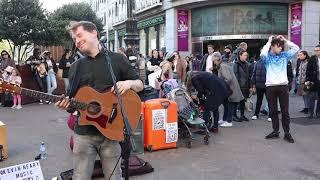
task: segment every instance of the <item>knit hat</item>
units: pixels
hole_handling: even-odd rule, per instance
[[[166,57],[165,55],[165,60],[171,59],[174,55],[174,53],[172,52],[167,52]]]
[[[214,52],[212,55],[212,60],[222,60],[222,57],[220,52]]]
[[[231,44],[227,44],[229,45],[225,46],[225,49],[230,49],[232,52],[232,45]]]

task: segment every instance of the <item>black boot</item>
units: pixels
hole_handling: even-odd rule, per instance
[[[285,140],[290,143],[294,143],[294,139],[292,137],[290,133],[285,133],[284,140]]]
[[[242,115],[241,118],[242,121],[249,121],[249,119],[244,115]]]
[[[273,132],[266,136],[265,135],[265,139],[274,139],[279,138],[279,132],[277,132],[273,131]]]
[[[242,119],[236,115],[233,115],[233,121],[238,122],[242,122]]]

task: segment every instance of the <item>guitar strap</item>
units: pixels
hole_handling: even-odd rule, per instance
[[[75,68],[75,74],[74,72],[70,78],[71,86],[70,85],[68,91],[67,89],[67,94],[65,94],[71,98],[75,96],[77,87],[78,87],[80,82],[80,78],[79,73],[82,61],[81,58],[76,61],[80,61],[78,62],[74,62],[77,63]]]

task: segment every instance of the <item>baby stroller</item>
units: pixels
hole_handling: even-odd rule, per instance
[[[198,106],[194,103],[192,99],[184,88],[180,87],[176,84],[174,83],[170,80],[163,82],[161,86],[162,90],[166,97],[167,98],[177,103],[178,107],[178,118],[179,134],[182,139],[185,139],[185,143],[188,148],[191,148],[192,145],[193,135],[194,132],[199,131],[204,132],[204,139],[203,137],[204,144],[208,145],[209,143],[209,139],[210,137],[209,132],[204,120],[198,116],[200,115],[200,114]]]

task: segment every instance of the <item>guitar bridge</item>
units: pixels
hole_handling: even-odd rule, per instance
[[[114,103],[112,109],[112,110],[109,117],[110,117],[108,123],[110,123],[110,124],[114,122],[112,121],[116,118],[117,114],[117,103]]]

